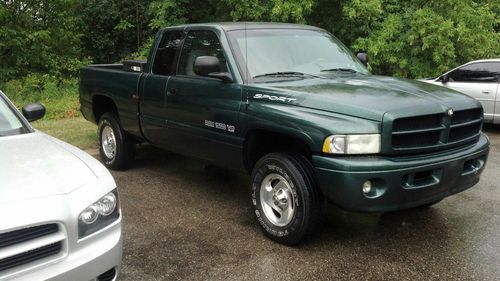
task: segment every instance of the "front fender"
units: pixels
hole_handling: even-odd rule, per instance
[[[268,102],[252,102],[248,107],[243,118],[245,119],[247,125],[244,134],[252,130],[263,130],[275,132],[292,136],[305,142],[313,153],[320,153],[325,138],[330,135],[335,134],[369,134],[381,132],[381,123],[375,121],[349,116],[332,113],[319,110],[291,105]]]

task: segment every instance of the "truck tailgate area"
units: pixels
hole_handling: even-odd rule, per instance
[[[118,115],[125,130],[134,128],[137,129],[138,123],[137,119],[138,105],[131,97],[138,92],[137,91],[143,72],[123,71],[123,64],[102,64],[100,65],[92,65],[82,68],[80,75],[80,83],[79,87],[81,108],[82,113],[85,118],[91,122],[98,123],[100,115],[99,106],[107,101],[113,102],[117,109]]]

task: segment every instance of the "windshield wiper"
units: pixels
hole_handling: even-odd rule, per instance
[[[305,77],[324,78],[322,77],[317,75],[304,73],[300,72],[288,71],[285,71],[281,72],[274,72],[253,76],[253,78],[270,77],[300,77],[305,78]]]
[[[330,69],[324,69],[320,71],[323,72],[346,72],[353,73],[357,73],[359,72],[353,69],[347,68],[332,68]]]

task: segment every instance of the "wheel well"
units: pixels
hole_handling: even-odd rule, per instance
[[[258,160],[268,153],[275,152],[285,151],[298,153],[306,157],[308,161],[312,161],[312,154],[310,148],[307,143],[300,139],[286,134],[283,134],[270,131],[260,130],[257,130],[250,132],[246,135],[244,147],[244,152],[245,166],[248,172],[251,172]]]
[[[111,98],[105,96],[99,95],[95,95],[92,100],[93,112],[96,123],[98,123],[101,117],[104,113],[111,112],[117,113],[117,108],[114,102]]]

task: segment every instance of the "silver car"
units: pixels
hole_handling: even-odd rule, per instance
[[[28,122],[41,118],[45,113],[45,108],[37,104],[26,105],[23,109],[23,118],[0,90],[0,280],[116,280],[122,256],[121,212],[119,205],[116,184],[107,169],[91,156],[73,146],[33,129]]]
[[[485,122],[500,124],[500,90],[499,86],[500,78],[500,59],[482,60],[472,61],[447,72],[435,78],[420,80],[422,81],[454,89],[470,96],[478,100],[482,104],[484,111],[484,116]]]

